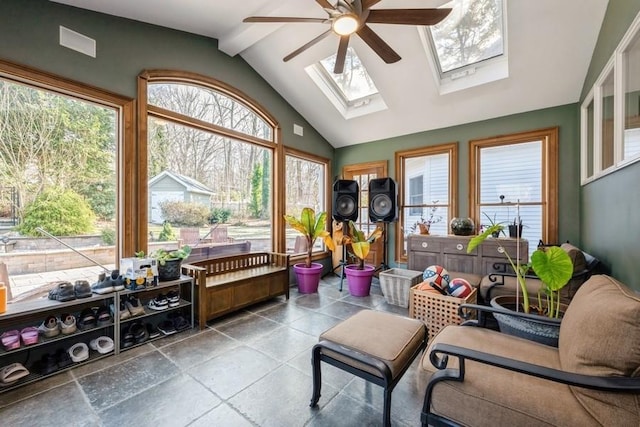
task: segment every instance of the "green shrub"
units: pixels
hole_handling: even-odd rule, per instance
[[[163,222],[163,227],[159,235],[158,240],[161,241],[172,241],[177,240],[176,234],[171,225],[168,221]]]
[[[89,233],[93,231],[95,216],[88,203],[80,195],[73,191],[56,188],[49,188],[37,196],[34,201],[25,207],[21,223],[18,228],[19,232],[24,235],[36,236],[41,234],[35,228],[40,227],[54,236],[69,236]]]
[[[226,208],[214,208],[210,211],[209,220],[209,224],[220,223],[227,223],[231,216],[231,210]]]
[[[173,201],[160,202],[160,207],[163,218],[175,226],[200,227],[208,222],[209,214],[209,210],[207,206],[197,203]]]
[[[116,233],[114,229],[108,228],[102,230],[101,235],[102,241],[107,245],[114,245],[115,243],[116,237]]]

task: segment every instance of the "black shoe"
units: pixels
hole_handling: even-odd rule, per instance
[[[168,335],[173,334],[177,332],[174,325],[172,321],[168,320],[164,320],[157,326],[160,331],[165,335]]]
[[[57,360],[58,369],[62,369],[73,364],[73,362],[68,352],[63,349],[59,349],[56,353],[55,356],[56,362]]]
[[[127,348],[133,346],[135,343],[134,337],[130,330],[130,328],[127,328],[125,332],[124,330],[122,341],[122,348]]]
[[[87,298],[92,296],[92,291],[91,286],[88,281],[84,280],[77,280],[74,285],[74,289],[75,297],[79,299],[82,298]]]
[[[52,373],[58,370],[58,363],[55,356],[48,353],[45,353],[41,358],[36,364],[35,369],[38,372],[42,375],[47,375]]]
[[[102,326],[106,326],[112,323],[112,317],[109,308],[103,305],[99,307],[96,313],[97,319],[97,326],[102,327]]]
[[[133,337],[136,344],[141,343],[145,341],[150,337],[146,329],[141,322],[135,322],[131,324],[129,330]]]
[[[175,290],[171,290],[167,293],[166,297],[168,304],[169,307],[177,307],[180,303],[180,298],[179,293]]]
[[[167,309],[169,307],[167,298],[161,293],[160,293],[153,299],[149,301],[148,306],[150,309],[154,310],[159,311]]]
[[[161,334],[157,327],[150,323],[148,323],[147,322],[146,327],[149,337],[149,339],[151,339],[159,337]]]
[[[71,283],[66,281],[62,281],[57,283],[49,292],[48,297],[49,299],[58,301],[63,302],[73,300],[76,298],[75,294],[74,287]]]
[[[178,313],[173,313],[170,317],[176,330],[177,331],[181,331],[189,328],[190,324],[182,314]]]
[[[80,314],[77,321],[77,325],[79,329],[84,330],[91,329],[97,327],[97,321],[96,316],[94,312],[91,308],[85,308]]]

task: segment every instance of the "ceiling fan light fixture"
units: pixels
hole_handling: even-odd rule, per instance
[[[332,30],[337,34],[341,36],[345,36],[350,35],[354,33],[358,30],[359,24],[358,17],[354,14],[348,13],[338,17],[333,21],[332,26]]]

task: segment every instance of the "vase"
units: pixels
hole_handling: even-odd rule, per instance
[[[311,263],[311,267],[306,267],[305,263],[294,264],[293,269],[296,275],[296,279],[298,286],[298,291],[303,294],[309,294],[317,292],[322,271],[324,265],[317,263]]]
[[[177,258],[175,259],[170,259],[166,260],[164,265],[158,264],[158,278],[160,281],[164,281],[179,280],[181,273],[181,267],[182,259]]]
[[[539,317],[539,321],[535,319],[517,317],[499,313],[493,313],[501,332],[533,341],[550,346],[557,347],[561,322],[561,318],[550,318],[545,315],[533,315]],[[492,307],[505,309],[515,311],[516,307],[516,297],[503,295],[494,298],[489,302]],[[537,304],[537,299],[529,298],[529,306]],[[561,314],[567,309],[566,305],[561,304],[560,308]]]
[[[453,218],[450,223],[451,232],[455,235],[462,236],[466,236],[474,234],[475,230],[475,226],[473,220],[470,218]]]
[[[426,224],[422,224],[420,223],[418,224],[419,230],[419,234],[424,235],[429,235],[430,226]]]
[[[364,269],[359,269],[359,265],[348,265],[344,267],[345,274],[347,279],[348,288],[351,295],[359,297],[369,296],[372,279],[376,269],[371,265],[365,264]]]
[[[512,224],[508,226],[509,230],[509,236],[512,238],[521,238],[522,236],[523,225],[514,225]]]

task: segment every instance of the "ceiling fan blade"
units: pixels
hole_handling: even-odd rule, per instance
[[[283,58],[283,61],[286,62],[293,58],[304,51],[320,41],[332,33],[331,28],[305,44],[299,48],[289,54]]]
[[[314,18],[292,17],[276,17],[258,16],[253,17],[248,17],[242,20],[243,22],[252,23],[252,22],[261,23],[293,23],[297,22],[312,23],[324,23],[329,21],[324,18]]]
[[[370,10],[366,23],[400,24],[415,25],[433,25],[438,23],[444,19],[451,11],[450,7],[440,9],[378,9]]]
[[[363,9],[368,9],[381,1],[382,0],[362,0],[362,5]]]
[[[317,2],[322,8],[326,9],[335,10],[335,7],[327,0],[316,0],[316,4]]]
[[[402,58],[368,26],[364,25],[356,32],[368,46],[369,45],[386,63],[393,63],[398,61]]]
[[[335,74],[340,74],[343,72],[346,58],[350,35],[345,36],[341,36],[337,53],[336,60],[333,72]]]

